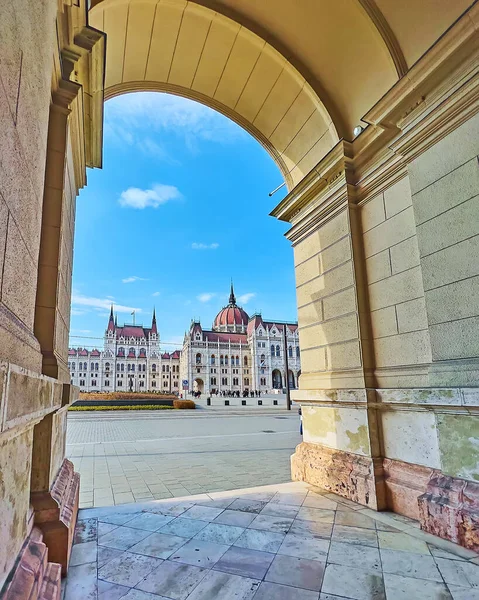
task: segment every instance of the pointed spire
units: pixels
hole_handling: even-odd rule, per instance
[[[157,330],[156,315],[156,311],[154,307],[152,321],[152,325],[151,332],[155,334],[157,334]]]
[[[231,279],[231,286],[230,291],[229,304],[232,305],[236,305],[236,299],[234,293],[233,282]]]
[[[115,322],[114,320],[115,328],[119,327],[118,326],[117,321],[117,314],[115,314]]]
[[[114,322],[113,309],[113,305],[112,303],[111,307],[107,331],[113,331],[114,329]]]

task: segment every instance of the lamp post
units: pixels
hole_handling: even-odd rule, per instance
[[[286,377],[285,376],[286,382],[286,396],[287,410],[291,410],[290,386],[289,385],[289,372],[288,353],[287,349],[286,322],[283,326],[284,350],[285,363]]]

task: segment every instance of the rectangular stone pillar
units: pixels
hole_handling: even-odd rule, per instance
[[[292,458],[293,480],[304,480],[376,509],[385,508],[385,501],[376,409],[374,404],[375,394],[367,389],[374,386],[369,307],[365,277],[363,241],[358,213],[349,183],[350,147],[348,143],[340,143],[289,195],[274,211],[273,215],[291,222],[294,227],[286,234],[293,244],[295,259],[301,363],[300,390],[292,391],[292,398],[302,406],[304,440]]]

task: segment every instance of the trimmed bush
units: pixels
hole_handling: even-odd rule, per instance
[[[165,405],[128,405],[122,406],[110,405],[108,406],[73,406],[69,407],[68,411],[104,411],[127,410],[172,410],[176,407]]]
[[[128,400],[139,399],[153,399],[157,400],[158,398],[169,399],[177,398],[177,396],[173,394],[161,392],[102,392],[98,393],[86,392],[79,392],[79,400],[119,400],[124,399]]]
[[[191,400],[182,400],[176,399],[174,400],[173,401],[173,407],[176,409],[195,409],[196,407],[195,402]]]

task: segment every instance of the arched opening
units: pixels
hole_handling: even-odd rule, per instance
[[[204,381],[200,378],[195,378],[194,382],[193,391],[197,393],[203,393],[204,389]]]
[[[283,381],[281,372],[277,369],[272,370],[272,385],[273,389],[278,389],[276,390],[282,389],[283,385],[282,384]]]
[[[296,382],[294,374],[295,373],[291,370],[288,371],[288,375],[289,385],[290,389],[296,389]]]

